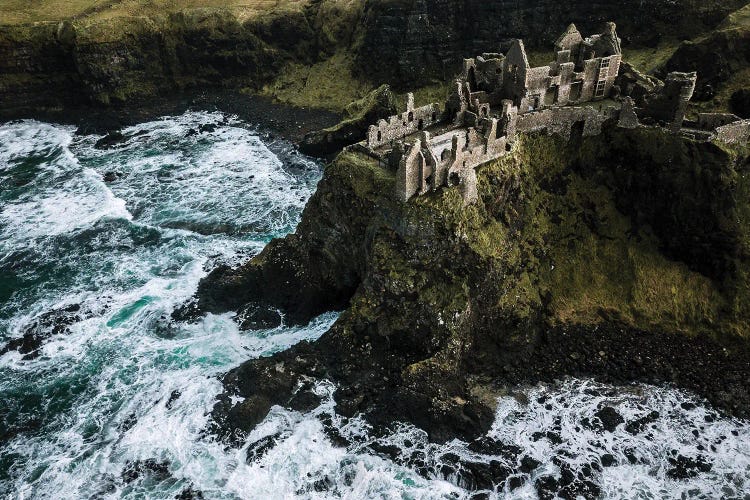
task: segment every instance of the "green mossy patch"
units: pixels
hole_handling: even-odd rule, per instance
[[[566,144],[553,136],[539,135],[522,137],[513,154],[479,168],[480,203],[464,207],[458,189],[445,188],[409,201],[399,215],[406,240],[416,245],[428,238],[444,239],[433,244],[448,252],[464,249],[454,258],[469,262],[476,261],[505,281],[499,283],[496,307],[519,319],[531,320],[541,312],[548,324],[595,324],[612,321],[641,329],[721,336],[728,334],[747,335],[748,297],[741,272],[748,252],[748,203],[742,201],[749,188],[743,177],[742,151],[679,139],[659,129],[615,130],[602,137]],[[344,156],[337,159],[337,168],[359,172],[353,177],[371,182],[372,169],[390,177],[390,171],[370,161],[364,166],[360,157]],[[394,265],[384,271],[410,288],[420,279],[414,267]],[[354,190],[369,198],[385,185],[369,190],[358,181]],[[669,200],[657,199],[665,190],[672,194]],[[471,276],[462,283],[468,288]],[[715,263],[707,267],[705,258]],[[693,244],[691,251],[681,248]]]
[[[320,108],[335,111],[342,111],[350,102],[360,99],[374,88],[371,83],[357,79],[352,72],[353,57],[345,52],[339,52],[329,58],[311,65],[306,65],[295,62],[291,62],[284,66],[279,75],[273,82],[263,87],[261,93],[272,97],[280,102],[304,108]]]

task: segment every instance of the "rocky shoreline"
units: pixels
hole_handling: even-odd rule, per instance
[[[341,117],[336,113],[316,108],[301,108],[277,102],[268,97],[245,93],[235,90],[210,89],[203,91],[187,91],[172,96],[137,99],[123,104],[104,108],[90,105],[71,106],[60,109],[37,110],[33,112],[25,111],[16,113],[0,109],[0,121],[9,121],[19,119],[32,119],[76,126],[79,133],[103,135],[130,126],[156,119],[162,116],[179,115],[189,110],[198,111],[219,111],[233,115],[251,124],[257,124],[262,131],[296,143],[300,143],[306,134],[337,124]]]

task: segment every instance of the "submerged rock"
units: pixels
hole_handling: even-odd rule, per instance
[[[122,478],[125,483],[129,483],[146,476],[157,482],[162,481],[170,477],[169,466],[169,462],[165,461],[161,461],[152,458],[144,460],[128,461],[122,471]]]
[[[47,338],[68,332],[70,325],[90,316],[90,312],[81,312],[81,305],[76,303],[59,309],[50,310],[37,318],[25,329],[22,336],[12,340],[0,348],[0,356],[11,351],[17,351],[23,355],[22,359],[27,360],[33,359],[39,356],[39,349]]]

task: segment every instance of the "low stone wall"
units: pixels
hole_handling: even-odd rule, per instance
[[[546,130],[550,133],[569,139],[576,123],[582,124],[582,136],[595,136],[600,134],[603,123],[609,119],[616,119],[619,115],[619,111],[613,107],[609,107],[601,111],[588,107],[571,107],[551,108],[536,112],[519,115],[516,126],[518,132],[530,132],[540,130]]]
[[[716,135],[717,139],[728,144],[740,144],[750,142],[750,119],[746,120],[742,120],[716,128]]]
[[[368,130],[367,141],[367,145],[371,148],[377,148],[389,144],[394,141],[415,133],[439,122],[441,118],[441,109],[438,103],[434,103],[416,108],[413,107],[413,98],[411,98],[406,111],[397,115],[393,115],[386,120],[384,119],[379,120],[376,125],[371,125]]]

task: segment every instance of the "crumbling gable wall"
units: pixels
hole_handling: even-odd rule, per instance
[[[417,139],[401,158],[396,174],[397,197],[400,201],[405,202],[409,200],[413,195],[421,194],[420,178],[425,166],[425,158],[421,151],[422,147],[421,141]]]
[[[516,105],[520,105],[521,99],[526,98],[526,86],[527,82],[526,78],[527,72],[530,67],[523,42],[520,40],[514,40],[503,62],[502,73],[503,73],[502,84],[502,92],[505,97],[512,100]]]

